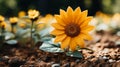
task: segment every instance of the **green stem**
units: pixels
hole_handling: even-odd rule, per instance
[[[33,24],[33,20],[32,22],[31,27],[31,47],[33,47],[33,42],[32,37],[33,39],[32,34]]]
[[[32,31],[33,27],[33,23],[32,21],[31,28],[31,40],[32,38]]]
[[[12,27],[11,32],[14,33],[14,26],[12,24]]]

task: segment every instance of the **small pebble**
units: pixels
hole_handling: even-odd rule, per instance
[[[4,58],[3,56],[1,60],[7,64],[8,64],[9,58],[8,56],[4,56]]]
[[[109,59],[109,57],[104,56],[101,58],[105,59]]]
[[[39,67],[43,67],[41,66],[46,67],[46,63],[43,61],[41,61],[38,63]]]
[[[118,30],[117,35],[120,36],[120,31],[119,32]]]
[[[110,62],[115,62],[115,60],[111,59],[107,60]]]
[[[9,57],[8,56],[4,56],[4,58],[9,59]]]
[[[54,64],[50,67],[60,67],[60,64]]]
[[[47,67],[51,67],[51,63],[47,63],[46,66]]]
[[[70,64],[71,67],[75,67],[76,63],[75,62],[71,62],[71,66]]]
[[[30,59],[32,61],[34,61],[35,60],[35,56],[31,56]]]
[[[80,61],[80,59],[78,59],[74,62],[79,63]]]
[[[29,65],[29,67],[36,67],[33,65]]]
[[[109,49],[105,48],[102,53],[109,53]]]
[[[61,67],[70,67],[70,63],[66,63]]]
[[[118,46],[120,46],[120,41],[116,41],[115,44]]]

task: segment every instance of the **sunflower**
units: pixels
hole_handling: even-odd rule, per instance
[[[52,24],[52,25],[55,29],[51,32],[51,34],[56,36],[55,40],[54,41],[55,43],[60,42],[61,42],[61,48],[64,49],[70,49],[72,51],[77,50],[75,49],[79,46],[80,48],[84,48],[85,47],[84,40],[90,40],[93,38],[89,35],[89,31],[90,31],[95,27],[90,25],[89,24],[90,20],[91,22],[92,17],[88,16],[87,18],[88,11],[87,13],[87,10],[86,10],[82,12],[81,11],[80,7],[76,8],[73,12],[73,9],[70,7],[68,7],[66,13],[64,10],[60,9],[60,15],[55,15],[55,18],[57,22]]]

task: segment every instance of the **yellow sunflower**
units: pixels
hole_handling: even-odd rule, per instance
[[[54,41],[55,43],[60,42],[61,42],[61,48],[64,49],[69,49],[73,51],[76,50],[77,46],[81,47],[79,48],[83,48],[85,47],[84,42],[84,40],[91,40],[92,38],[89,34],[88,32],[92,30],[94,27],[94,26],[89,25],[90,20],[91,22],[92,17],[88,16],[87,18],[88,11],[87,13],[87,10],[86,10],[82,12],[81,11],[80,7],[76,8],[73,12],[73,9],[70,7],[68,7],[66,13],[64,10],[60,9],[60,15],[55,15],[55,18],[57,22],[52,24],[52,25],[55,29],[51,32],[51,34],[56,36],[55,40]]]

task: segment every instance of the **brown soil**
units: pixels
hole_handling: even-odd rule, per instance
[[[94,36],[94,40],[87,42],[86,41],[87,47],[87,48],[91,49],[91,50],[82,49],[78,51],[81,52],[83,54],[84,58],[79,59],[79,58],[70,57],[65,55],[65,53],[51,53],[45,52],[41,50],[40,50],[38,46],[36,46],[33,49],[26,46],[24,46],[24,47],[18,44],[10,46],[11,45],[4,44],[4,45],[0,50],[0,67],[120,67],[120,37],[115,35],[104,34],[104,35],[99,34],[95,34]],[[92,49],[93,51],[91,51]]]

